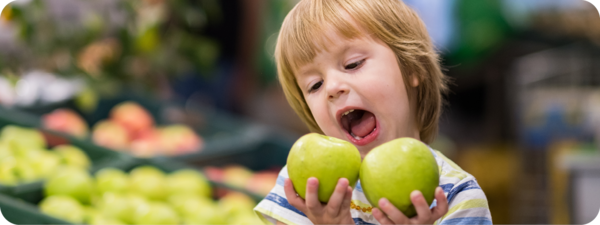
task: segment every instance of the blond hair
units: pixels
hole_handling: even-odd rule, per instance
[[[279,80],[290,105],[312,132],[323,133],[317,124],[305,100],[294,74],[302,66],[311,62],[319,51],[326,50],[327,43],[320,38],[329,30],[336,31],[338,35],[350,39],[358,38],[370,35],[377,38],[389,46],[395,54],[405,81],[412,76],[418,77],[419,84],[414,91],[417,108],[415,112],[418,127],[421,140],[428,144],[434,139],[438,129],[438,124],[443,100],[442,95],[446,90],[446,80],[440,68],[438,55],[435,51],[424,24],[415,12],[400,0],[302,0],[292,9],[283,22],[276,45],[275,54]],[[410,82],[404,82],[409,96],[411,93]],[[359,27],[355,27],[347,16],[351,17]],[[364,33],[362,29],[369,34]]]

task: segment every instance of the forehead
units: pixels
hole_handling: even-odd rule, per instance
[[[333,57],[334,59],[343,55],[348,52],[353,50],[360,49],[365,46],[367,41],[374,41],[367,36],[362,36],[354,38],[346,38],[334,32],[329,32],[331,33],[325,35],[323,38],[324,47],[321,49],[317,49],[315,56],[312,60],[301,64],[298,64],[298,68],[295,69],[297,75],[305,73],[313,68],[313,66],[326,62]]]
[[[354,39],[367,36],[368,32],[349,14],[340,6],[332,6],[319,8],[312,6],[311,7],[301,4],[308,2],[305,1],[298,4],[290,13],[283,24],[278,43],[280,46],[280,56],[284,64],[288,65],[292,71],[297,71],[304,65],[311,63],[319,53],[331,51],[333,47],[338,47],[341,42],[347,42]],[[334,2],[332,1],[322,1],[325,2]]]

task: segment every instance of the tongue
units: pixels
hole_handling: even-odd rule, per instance
[[[352,121],[350,125],[352,133],[356,136],[362,138],[366,136],[371,132],[372,132],[375,127],[375,118],[373,114],[369,112],[365,111],[362,117],[358,119]]]

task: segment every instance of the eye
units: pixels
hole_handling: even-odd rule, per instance
[[[357,61],[349,64],[344,67],[347,70],[352,70],[358,68],[365,60],[363,59],[358,61]]]
[[[323,82],[324,81],[318,81],[320,82],[316,83],[311,87],[310,88],[308,91],[310,93],[311,93],[317,90],[322,86]]]

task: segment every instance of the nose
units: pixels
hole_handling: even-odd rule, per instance
[[[350,89],[347,83],[342,76],[344,75],[342,74],[337,73],[339,74],[327,74],[330,76],[327,76],[326,88],[329,100],[335,100],[339,98],[341,96],[345,94],[348,94]]]

